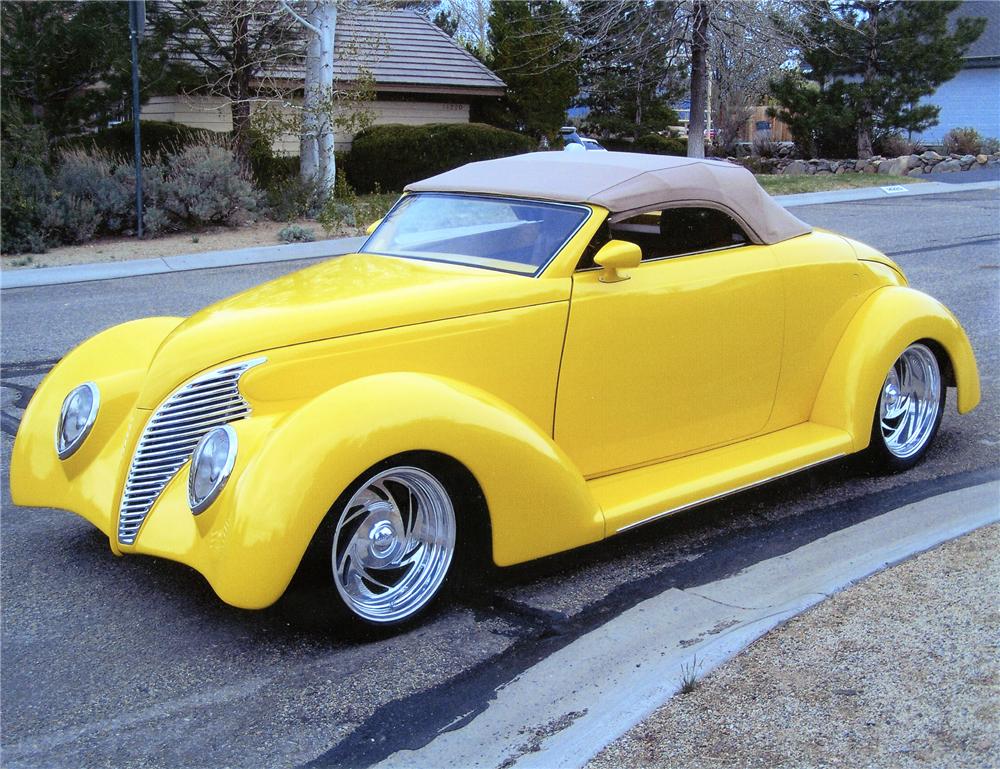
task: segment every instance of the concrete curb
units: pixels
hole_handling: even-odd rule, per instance
[[[785,208],[834,203],[928,195],[946,194],[979,190],[991,190],[1000,191],[1000,181],[984,181],[958,184],[938,182],[921,182],[911,186],[899,185],[891,185],[884,187],[871,187],[823,192],[774,196],[775,200]]]
[[[364,237],[325,240],[314,242],[211,252],[136,260],[32,269],[5,270],[0,273],[0,289],[9,289],[67,284],[196,270],[286,261],[327,258],[353,252],[365,241]],[[775,201],[787,208],[812,205],[925,195],[945,194],[985,189],[1000,190],[1000,180],[960,184],[925,182],[908,187],[878,187],[776,196]]]
[[[700,677],[734,656],[770,630],[857,581],[937,545],[1000,520],[1000,481],[992,481],[921,500],[827,535],[786,554],[761,561],[729,577],[686,590],[671,589],[645,601],[559,650],[498,689],[484,712],[451,730],[444,730],[423,748],[398,751],[376,766],[382,769],[421,766],[476,768],[579,769],[608,744],[653,713],[680,689],[682,680],[693,673]]]

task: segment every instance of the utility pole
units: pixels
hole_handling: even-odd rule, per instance
[[[131,49],[132,89],[132,119],[134,131],[134,153],[136,192],[136,205],[137,237],[141,239],[143,235],[143,200],[141,154],[139,70],[138,48],[139,38],[144,32],[145,22],[145,9],[144,0],[129,0],[129,34]]]

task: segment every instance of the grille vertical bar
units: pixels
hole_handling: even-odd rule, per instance
[[[240,393],[238,385],[243,373],[266,360],[261,358],[229,366],[191,380],[172,393],[154,412],[144,427],[134,451],[121,500],[118,517],[118,542],[128,545],[133,544],[143,522],[164,488],[190,457],[199,440],[211,429],[246,417],[252,410]]]

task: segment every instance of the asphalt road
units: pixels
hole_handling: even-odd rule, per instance
[[[992,190],[796,208],[795,213],[811,223],[855,236],[894,256],[916,286],[942,299],[962,320],[978,353],[984,400],[974,413],[958,418],[951,393],[940,435],[926,462],[906,475],[871,478],[849,461],[835,463],[651,525],[597,546],[494,574],[477,593],[458,597],[406,634],[383,640],[355,641],[329,633],[308,596],[291,596],[265,612],[245,612],[222,605],[201,577],[187,567],[153,558],[114,558],[102,536],[83,520],[57,510],[12,508],[7,480],[11,433],[24,402],[47,368],[74,345],[109,325],[150,314],[188,314],[208,302],[296,268],[294,262],[2,292],[3,448],[0,568],[2,662],[0,716],[5,767],[368,766],[397,749],[425,744],[437,733],[481,710],[496,687],[592,628],[666,588],[699,585],[904,503],[1000,475],[1000,202]]]

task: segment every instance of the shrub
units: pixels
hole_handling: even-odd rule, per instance
[[[984,154],[1000,154],[1000,140],[994,137],[988,137],[983,139],[980,149],[980,152]]]
[[[300,242],[312,242],[316,239],[313,229],[294,224],[290,224],[278,231],[277,235],[278,239],[285,243]]]
[[[682,156],[687,155],[687,140],[683,139],[664,136],[657,134],[648,134],[639,138],[635,143],[635,151],[651,154],[656,154]]]
[[[74,203],[68,203],[66,209],[67,241],[76,243],[88,240],[96,233],[115,234],[130,228],[134,221],[135,186],[133,169],[104,151],[97,151],[89,154],[81,150],[72,150],[62,155],[53,178],[53,188],[58,191],[61,200],[86,201],[89,205],[84,208],[93,211],[94,217],[92,232],[89,237],[84,236],[86,228],[81,221],[75,225],[72,221],[80,215],[79,207],[73,212]]]
[[[949,154],[958,154],[962,155],[973,154],[978,154],[981,149],[983,141],[982,136],[973,128],[968,127],[964,128],[957,128],[949,130],[945,135],[943,141],[944,151]]]
[[[143,120],[140,124],[141,134],[141,147],[143,156],[153,156],[160,158],[194,144],[212,144],[227,145],[229,140],[228,134],[193,128],[179,123]],[[100,151],[119,157],[132,158],[134,154],[133,125],[131,121],[126,121],[91,134],[64,139],[60,144],[64,150]]]
[[[370,192],[379,187],[384,190],[400,191],[408,183],[451,169],[469,162],[502,157],[535,150],[535,141],[527,136],[482,124],[434,124],[418,126],[391,124],[371,127],[359,133],[354,139],[347,172],[350,183],[360,192]]]
[[[361,234],[368,225],[382,218],[399,197],[394,193],[382,193],[377,186],[374,193],[358,197],[343,171],[339,171],[333,197],[328,200],[317,218],[327,233],[338,232]]]
[[[25,252],[43,253],[52,242],[51,236],[43,227],[50,202],[50,181],[40,163],[13,163],[10,152],[4,151],[0,162],[2,181],[0,185],[0,252],[7,254],[17,254]]]
[[[877,153],[885,157],[898,157],[913,154],[919,154],[925,151],[926,148],[918,141],[910,141],[898,133],[892,133],[884,136],[877,140],[875,149]]]
[[[151,197],[151,205],[158,204],[181,223],[198,226],[210,223],[238,224],[251,212],[258,208],[258,194],[244,172],[240,168],[232,152],[221,147],[201,145],[188,147],[167,157],[168,170],[160,191],[161,201]]]

